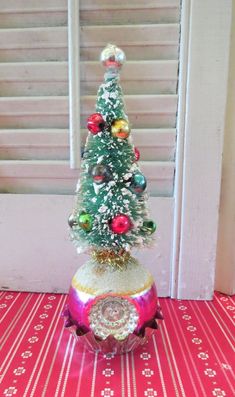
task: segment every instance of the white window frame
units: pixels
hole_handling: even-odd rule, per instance
[[[171,296],[180,299],[211,299],[213,294],[215,270],[220,192],[224,126],[226,105],[232,5],[232,0],[182,0],[180,70],[179,91],[179,114],[177,123],[178,137],[176,159],[175,194],[175,214],[173,246]]]

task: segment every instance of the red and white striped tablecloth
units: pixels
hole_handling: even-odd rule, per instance
[[[66,295],[7,292],[0,292],[0,397],[134,397],[230,397],[234,396],[234,377],[233,366],[235,361],[234,352],[234,331],[235,303],[233,298],[216,293],[212,302],[194,301],[179,301],[168,299],[160,299],[164,319],[155,335],[150,339],[149,343],[135,352],[119,356],[106,356],[89,353],[78,347],[70,333],[64,329],[61,313],[66,301]]]

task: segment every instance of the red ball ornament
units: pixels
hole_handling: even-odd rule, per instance
[[[104,126],[105,126],[105,122],[101,114],[99,113],[95,113],[91,115],[90,115],[87,120],[87,127],[90,132],[94,135],[95,135],[103,130]]]
[[[122,214],[118,214],[111,220],[110,224],[110,228],[114,234],[124,234],[128,232],[130,230],[131,226],[131,222],[130,218],[126,215]]]
[[[135,161],[138,161],[140,158],[140,152],[138,148],[136,146],[134,149]]]

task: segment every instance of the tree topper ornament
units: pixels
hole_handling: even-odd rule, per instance
[[[126,59],[125,53],[119,48],[116,45],[112,44],[108,44],[105,48],[101,53],[100,59],[102,63],[106,69],[106,71],[115,70],[120,70],[124,63]]]

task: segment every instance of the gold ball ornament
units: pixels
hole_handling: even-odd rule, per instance
[[[111,126],[111,133],[113,137],[120,139],[126,139],[129,137],[130,133],[130,127],[128,121],[124,119],[118,119],[113,122]]]
[[[125,53],[119,48],[116,45],[112,44],[108,44],[101,53],[100,59],[105,68],[109,70],[112,69],[121,69],[121,68],[124,63],[126,59]]]

